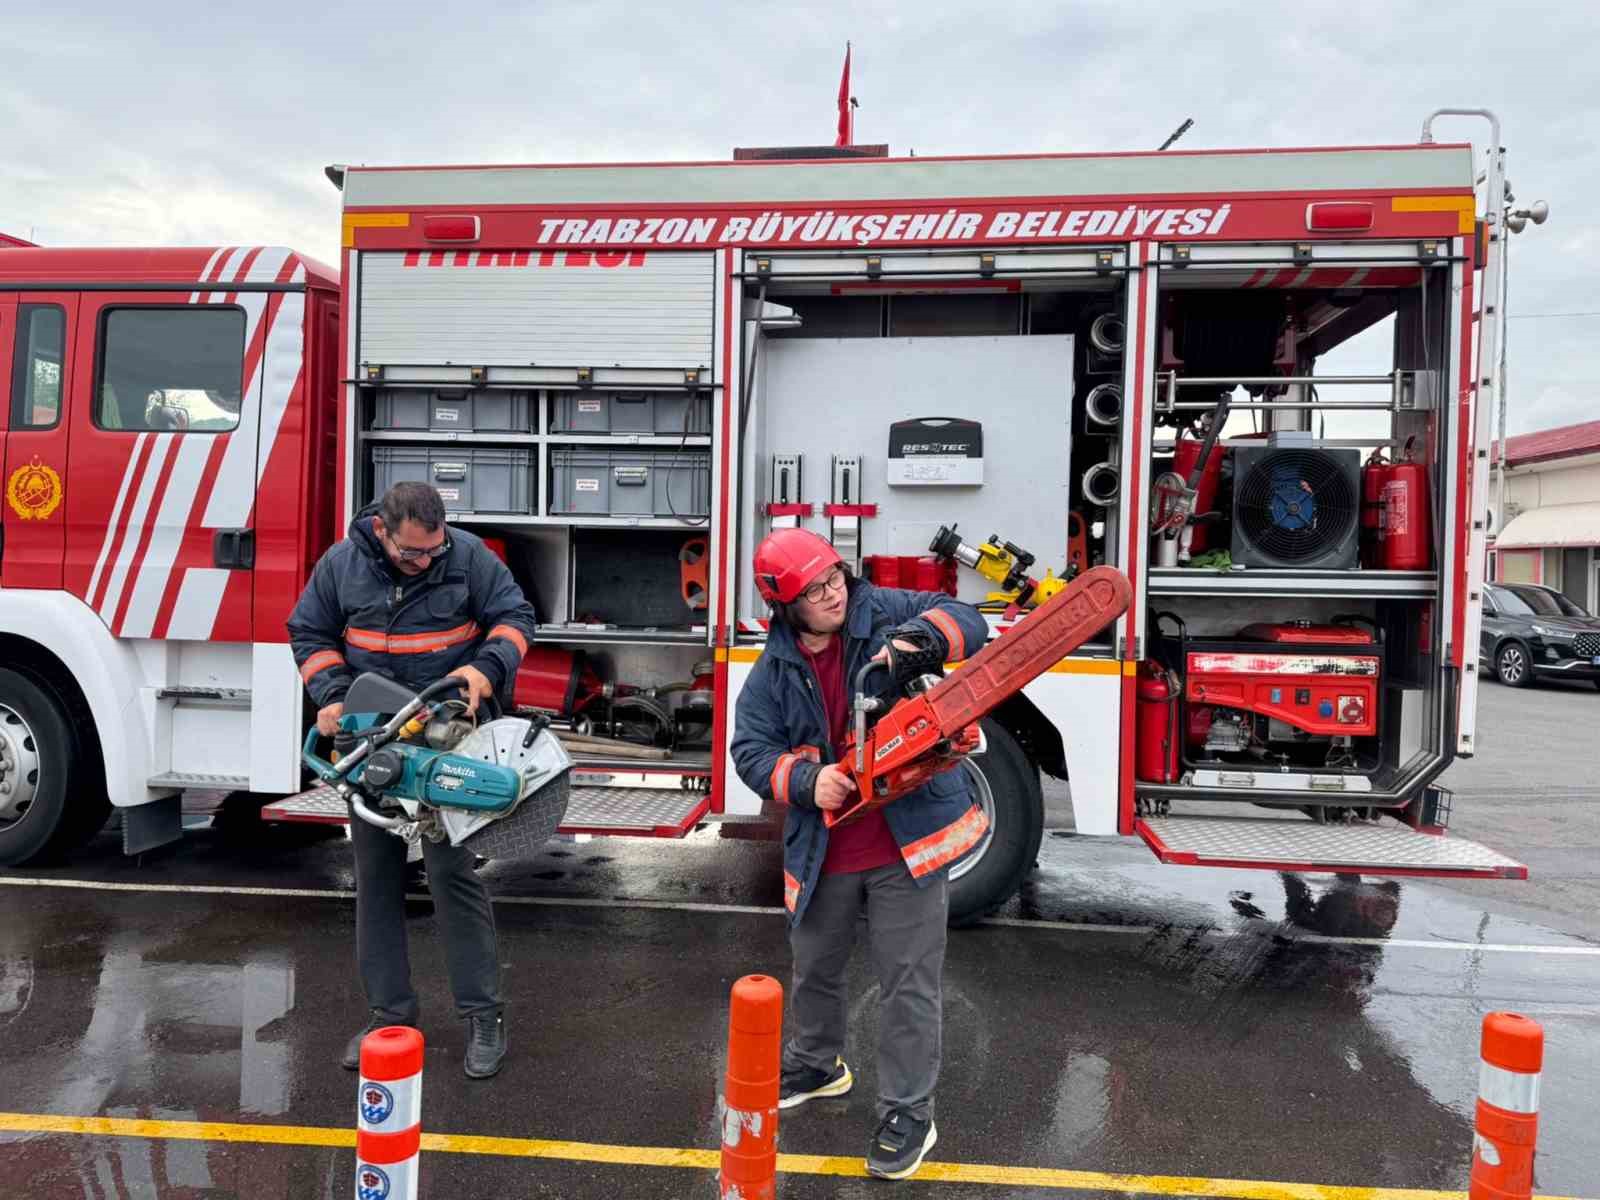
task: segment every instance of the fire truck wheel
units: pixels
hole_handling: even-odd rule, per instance
[[[11,670],[0,669],[0,867],[22,864],[47,849],[63,827],[69,793],[69,768],[78,755],[78,739],[73,735],[66,710],[52,690],[32,678]]]
[[[1037,858],[1043,833],[1043,802],[1038,770],[1008,731],[994,720],[982,721],[986,750],[969,758],[963,768],[971,773],[978,801],[990,822],[990,831],[974,850],[950,870],[949,922],[953,926],[971,925],[1010,900]]]
[[[1511,687],[1526,687],[1531,683],[1533,675],[1530,664],[1531,660],[1527,648],[1520,642],[1512,641],[1503,644],[1497,652],[1495,660],[1497,675],[1501,683]]]

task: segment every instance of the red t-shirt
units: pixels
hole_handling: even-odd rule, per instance
[[[823,874],[863,872],[901,861],[900,851],[881,810],[877,809],[849,824],[831,829],[822,869]],[[814,653],[800,646],[816,676],[831,741],[836,750],[842,746],[848,734],[850,714],[849,696],[844,667],[843,637],[835,635],[822,651]]]

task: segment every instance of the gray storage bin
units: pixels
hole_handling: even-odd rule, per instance
[[[397,446],[379,445],[372,448],[374,472],[374,500],[382,496],[395,482],[419,481],[431,484],[439,491],[448,512],[531,514],[532,466],[530,450],[450,446]]]
[[[533,407],[529,392],[476,389],[385,389],[376,396],[373,429],[381,431],[486,432],[528,433],[533,431]]]
[[[705,450],[634,450],[556,447],[551,450],[551,515],[668,517],[699,518],[710,514],[710,452]]]
[[[567,434],[657,434],[661,435],[708,434],[711,430],[711,393],[602,392],[562,392],[555,395],[551,432]]]

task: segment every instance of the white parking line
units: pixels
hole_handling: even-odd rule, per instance
[[[348,900],[355,898],[354,890],[144,883],[61,879],[0,875],[0,885],[78,890],[142,893],[306,898]],[[1585,957],[1600,957],[1600,946],[1457,942],[1445,940],[1352,937],[1283,932],[1280,926],[1258,924],[1243,931],[1310,945],[1343,945],[1452,951],[1460,953],[1492,952]],[[779,916],[786,912],[782,907],[640,899],[530,896],[493,896],[494,904],[539,907],[651,910],[736,915]],[[993,917],[982,920],[982,925],[1029,930],[1128,935],[1148,935],[1161,932],[1163,927]],[[1233,936],[1235,931],[1214,927],[1198,927],[1204,935]],[[428,893],[407,893],[407,900],[430,901]],[[1174,931],[1193,931],[1196,927],[1173,926]]]

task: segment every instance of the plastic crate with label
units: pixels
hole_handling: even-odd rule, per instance
[[[558,393],[554,398],[551,433],[567,434],[705,435],[711,431],[711,397],[709,393],[588,392]]]
[[[501,513],[525,515],[532,513],[532,459],[530,450],[449,446],[373,446],[374,501],[396,483],[404,481],[421,481],[436,487],[448,512]]]
[[[379,431],[487,433],[491,432],[532,433],[534,409],[529,392],[467,389],[430,390],[418,389],[385,389],[376,396],[372,429]]]
[[[667,450],[651,451],[556,447],[551,450],[551,515],[701,518],[710,512],[710,452],[705,450]]]

